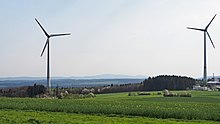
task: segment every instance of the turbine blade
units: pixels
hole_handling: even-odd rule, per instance
[[[41,58],[43,54],[47,45],[49,42],[49,38],[47,39],[42,52],[41,54]]]
[[[208,32],[206,32],[213,46],[214,49],[215,47],[215,46]]]
[[[67,35],[72,35],[70,33],[66,33],[64,34],[51,34],[50,37],[60,36]]]
[[[210,25],[216,16],[218,14],[215,14],[211,21],[209,23],[206,27],[205,29],[207,30]]]
[[[187,27],[187,29],[189,29],[201,31],[206,31],[203,29],[195,28]]]
[[[43,31],[48,38],[49,36],[48,34],[43,27],[35,17],[35,19],[36,21]]]

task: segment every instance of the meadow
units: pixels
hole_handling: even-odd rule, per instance
[[[193,97],[164,97],[161,95],[157,95],[157,93],[151,92],[152,95],[142,96],[128,96],[128,93],[101,94],[96,96],[95,98],[77,99],[54,99],[20,98],[0,98],[0,107],[1,111],[0,114],[3,112],[10,113],[14,113],[17,111],[28,112],[32,112],[36,113],[36,115],[42,112],[51,113],[56,112],[64,114],[69,114],[77,116],[95,116],[94,118],[104,117],[103,118],[113,117],[117,118],[120,123],[120,118],[125,120],[131,118],[143,118],[139,119],[141,124],[141,120],[149,120],[149,118],[158,118],[154,121],[162,121],[165,119],[178,119],[172,122],[180,122],[191,121],[194,123],[198,123],[196,121],[207,123],[220,123],[220,92],[196,91],[191,91]],[[165,120],[169,122],[171,120]],[[181,91],[175,91],[178,92],[183,92]],[[132,122],[131,120],[127,122]]]

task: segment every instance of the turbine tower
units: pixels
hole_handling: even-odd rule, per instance
[[[215,48],[214,44],[209,33],[208,32],[208,28],[216,16],[216,13],[212,19],[205,28],[205,29],[194,28],[188,27],[186,28],[189,29],[200,31],[203,31],[204,33],[204,68],[203,79],[203,83],[206,84],[207,82],[207,70],[206,55],[206,34],[207,34],[213,46],[213,48]]]
[[[43,50],[41,54],[41,58],[44,52],[46,47],[47,47],[47,88],[49,95],[51,91],[51,87],[50,74],[50,49],[49,45],[50,47],[50,43],[49,41],[50,37],[62,36],[66,35],[70,35],[70,33],[56,34],[48,34],[46,31],[36,18],[35,19],[36,21],[46,36],[47,38],[46,42],[43,48]]]

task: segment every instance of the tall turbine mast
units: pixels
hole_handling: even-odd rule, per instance
[[[203,79],[203,83],[206,84],[207,84],[207,70],[206,55],[206,34],[207,34],[213,46],[213,48],[215,48],[214,44],[211,38],[211,37],[208,32],[208,28],[216,16],[217,15],[216,13],[212,19],[205,28],[205,29],[194,28],[188,27],[186,28],[189,29],[200,31],[203,31],[204,33],[204,66]]]
[[[70,33],[56,34],[51,34],[49,35],[43,27],[35,17],[35,20],[38,24],[46,36],[47,38],[46,42],[41,53],[41,58],[47,46],[47,89],[49,94],[51,92],[51,88],[50,73],[50,46],[49,48],[50,43],[49,41],[50,37],[53,37],[66,35],[70,35]]]

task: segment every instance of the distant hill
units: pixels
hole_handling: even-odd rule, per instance
[[[56,87],[58,85],[60,87],[88,87],[105,86],[112,85],[129,84],[133,84],[142,82],[145,79],[52,79],[51,82],[52,87]],[[28,86],[33,86],[35,84],[42,85],[46,86],[46,79],[40,80],[17,80],[13,79],[15,80],[0,80],[0,89],[3,88],[15,87]]]
[[[143,81],[143,80],[147,78],[147,76],[140,75],[134,76],[124,75],[106,74],[101,74],[103,75],[87,76],[77,76],[65,77],[59,76],[61,77],[52,77],[51,80],[52,87],[57,87],[55,86],[59,85],[59,87],[88,87],[101,86],[105,86],[113,84],[118,84],[139,83]],[[22,77],[4,77],[0,78],[0,88],[18,87],[23,86],[32,86],[36,83],[37,84],[42,84],[46,86],[46,77],[28,77],[24,76]]]
[[[115,74],[102,74],[100,75],[88,76],[84,76],[72,77],[69,78],[73,79],[144,79],[148,78],[148,76],[140,75],[130,76],[132,75],[125,75],[117,74],[119,75]]]
[[[86,76],[74,76],[66,77],[62,76],[56,77],[52,77],[52,79],[144,79],[148,78],[148,76],[140,75],[131,76],[131,75],[111,74],[100,74],[102,75]],[[44,80],[47,78],[45,77],[32,77],[23,76],[19,77],[0,77],[0,81],[7,80]]]
[[[11,80],[11,81],[16,80],[42,80],[46,78],[42,77],[26,77],[23,76],[19,77],[0,77],[0,81]]]

